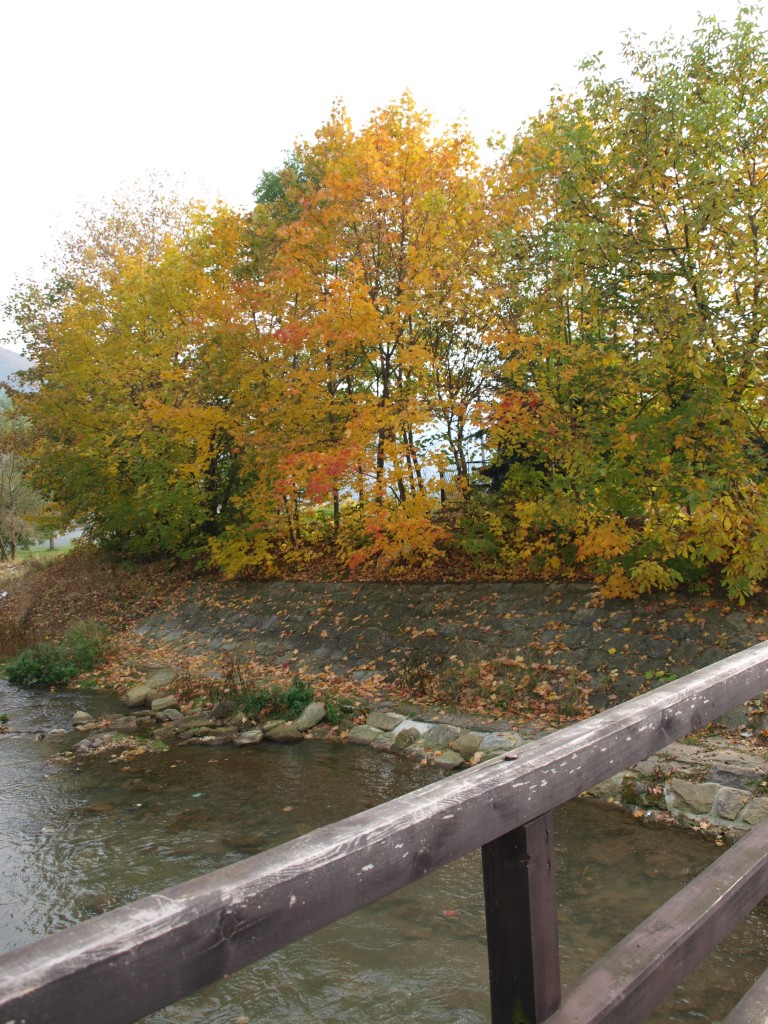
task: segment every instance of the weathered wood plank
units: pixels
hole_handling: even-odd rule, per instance
[[[768,1024],[768,969],[758,979],[725,1019],[722,1024]]]
[[[768,892],[768,824],[768,820],[755,828],[638,927],[564,992],[561,1008],[547,1020],[547,1024],[640,1024],[657,1007],[709,952],[715,948]]]
[[[516,761],[496,759],[304,836],[281,847],[211,873],[0,957],[0,1021],[94,1024],[127,1024],[327,925],[537,817],[768,688],[768,644],[761,644],[520,749]]]
[[[553,816],[551,812],[482,847],[485,896],[492,1020],[493,1024],[519,1024],[524,1021],[533,1024],[545,1020],[560,1004],[560,976],[553,834]]]

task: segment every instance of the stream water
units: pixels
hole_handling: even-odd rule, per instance
[[[72,736],[36,741],[35,733],[66,725],[77,708],[100,714],[119,707],[113,696],[96,693],[37,693],[0,684],[0,710],[22,734],[0,735],[0,953],[40,936],[262,850],[434,780],[440,773],[403,759],[356,748],[320,743],[232,748],[179,747],[170,752],[111,763],[99,755],[66,765],[49,759],[56,750],[71,745]],[[480,860],[477,853],[218,984],[146,1019],[154,1024],[257,1024],[418,1021],[427,1024],[478,1024],[490,1021]],[[572,979],[717,856],[719,849],[690,833],[644,828],[620,812],[576,801],[557,812],[555,826],[563,980]],[[652,1021],[719,1021],[764,967],[768,945],[768,907],[764,904],[659,1010]]]

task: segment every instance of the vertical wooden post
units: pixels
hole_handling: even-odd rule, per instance
[[[544,1020],[556,1010],[560,1002],[560,982],[552,814],[548,813],[482,847],[492,1016],[492,1024],[535,1024]]]

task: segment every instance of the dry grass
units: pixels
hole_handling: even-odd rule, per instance
[[[137,567],[109,558],[92,548],[82,546],[59,558],[46,560],[30,559],[0,567],[0,589],[8,592],[0,603],[0,657],[8,657],[37,641],[60,639],[69,625],[87,619],[100,621],[112,632],[131,624],[171,599],[188,582],[189,574],[161,562]]]

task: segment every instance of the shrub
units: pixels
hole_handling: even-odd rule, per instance
[[[66,683],[79,674],[92,670],[106,653],[106,632],[103,626],[94,622],[82,622],[69,627],[62,641],[57,644],[45,642],[35,643],[6,664],[6,674],[9,682],[27,685],[52,686]]]
[[[313,691],[311,685],[297,676],[292,681],[291,685],[285,692],[283,696],[283,703],[292,718],[297,717],[313,700]]]

